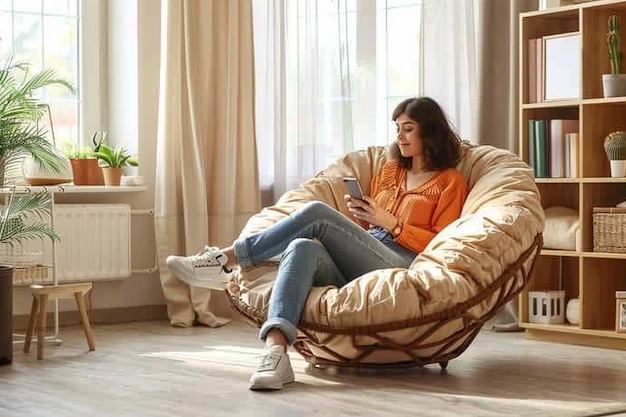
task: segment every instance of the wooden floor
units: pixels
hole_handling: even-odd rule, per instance
[[[332,415],[369,416],[552,416],[626,415],[626,352],[546,343],[528,340],[520,333],[495,333],[483,331],[463,356],[450,362],[446,372],[433,365],[422,369],[383,371],[332,371],[307,370],[306,363],[295,353],[291,354],[298,381],[279,392],[252,392],[247,389],[247,380],[253,368],[255,356],[262,351],[254,329],[236,322],[219,329],[200,327],[187,329],[173,328],[165,322],[145,322],[119,325],[95,326],[96,351],[88,353],[82,328],[61,328],[62,346],[48,345],[44,361],[37,361],[34,351],[27,355],[16,349],[13,365],[0,367],[0,416],[210,416],[328,416]]]

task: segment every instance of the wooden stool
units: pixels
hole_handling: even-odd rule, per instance
[[[31,285],[33,299],[30,317],[23,350],[27,354],[29,351],[33,333],[37,325],[37,360],[43,359],[46,327],[47,304],[49,300],[65,298],[75,298],[80,313],[82,318],[82,322],[89,347],[89,351],[95,350],[95,345],[92,331],[85,306],[84,295],[92,290],[92,283],[62,284],[49,286],[35,285]]]

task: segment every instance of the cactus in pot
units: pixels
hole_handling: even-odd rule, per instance
[[[611,74],[621,74],[621,60],[622,56],[620,42],[621,35],[619,18],[615,15],[610,15],[608,21],[607,41],[609,62],[610,62]]]
[[[608,17],[608,29],[606,39],[608,50],[608,58],[610,66],[610,74],[602,74],[604,97],[613,97],[626,96],[626,74],[621,74],[621,63],[623,55],[621,49],[621,39],[620,20],[619,16],[613,14]]]
[[[615,131],[606,136],[604,140],[604,148],[608,158],[610,160],[611,172],[612,177],[626,177],[626,131]]]

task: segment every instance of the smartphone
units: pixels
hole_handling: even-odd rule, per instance
[[[359,182],[357,178],[351,177],[344,177],[343,179],[346,189],[347,193],[353,198],[365,201],[363,198],[363,192]]]

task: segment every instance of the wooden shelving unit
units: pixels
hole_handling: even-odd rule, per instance
[[[565,206],[578,210],[582,236],[582,249],[574,251],[543,249],[537,263],[534,276],[526,289],[520,295],[520,325],[526,329],[528,337],[542,340],[626,350],[626,333],[615,332],[615,290],[626,290],[626,254],[593,252],[593,207],[613,206],[626,199],[626,178],[611,178],[609,164],[603,148],[603,140],[609,132],[626,129],[626,97],[603,98],[601,75],[610,72],[606,42],[607,22],[609,15],[616,14],[621,18],[622,32],[626,32],[626,1],[602,0],[575,5],[520,14],[520,69],[519,144],[520,154],[525,161],[529,161],[528,119],[579,119],[579,178],[537,178],[536,182],[541,193],[543,207]],[[580,62],[580,98],[545,102],[529,103],[528,43],[530,39],[571,32],[579,32],[581,41]],[[578,297],[580,301],[579,325],[536,324],[528,322],[528,291],[565,290],[566,300]],[[622,49],[626,49],[626,38],[622,36]],[[626,72],[626,58],[621,64]]]

